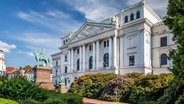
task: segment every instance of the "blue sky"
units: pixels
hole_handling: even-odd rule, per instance
[[[34,66],[36,63],[33,53],[35,50],[39,50],[44,47],[45,53],[49,56],[54,53],[59,51],[58,47],[60,46],[60,35],[75,31],[86,21],[89,20],[99,21],[109,17],[117,13],[121,10],[142,0],[1,0],[0,3],[0,49],[4,50],[5,54],[5,62],[7,66],[13,66],[19,68],[20,66],[24,67],[26,65],[30,65]],[[160,1],[162,0],[145,0],[158,15],[162,17],[166,15],[166,9],[168,0]]]

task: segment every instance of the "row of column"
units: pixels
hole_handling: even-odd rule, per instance
[[[116,67],[117,69],[117,37],[114,37],[113,40],[113,45],[112,42],[112,37],[109,37],[109,67],[111,68],[113,65],[115,69]],[[100,56],[99,56],[100,54],[99,49],[100,51],[100,46],[99,41],[95,41],[97,42],[93,42],[92,47],[93,45],[93,53],[92,51],[93,57],[93,69],[99,69],[100,67]],[[86,47],[87,46],[83,45],[81,47],[80,45],[79,52],[80,68],[80,70],[84,71],[86,68],[86,62],[85,64],[86,58],[86,51],[85,53],[86,49]],[[73,48],[69,50],[68,56],[69,58],[68,57],[69,61],[68,59],[69,64],[69,68],[71,71],[75,69],[74,66],[74,52]],[[113,53],[115,54],[112,54]]]

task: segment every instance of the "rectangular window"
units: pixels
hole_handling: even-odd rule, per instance
[[[92,51],[92,45],[89,46],[89,51]]]
[[[109,40],[107,40],[107,47],[109,47]]]
[[[58,66],[58,61],[56,61],[56,66]]]
[[[160,40],[160,46],[162,47],[167,46],[167,37],[161,37]]]
[[[67,62],[67,55],[65,55],[65,62]]]
[[[135,64],[135,57],[133,56],[129,56],[129,66],[134,66]]]
[[[104,47],[106,47],[106,41],[104,41]]]
[[[79,54],[79,49],[77,49],[77,54]]]
[[[67,73],[67,67],[65,67],[65,73]]]

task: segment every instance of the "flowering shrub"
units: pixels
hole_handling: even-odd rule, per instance
[[[87,74],[89,75],[84,75],[75,80],[71,85],[70,89],[68,91],[69,93],[73,93],[81,96],[92,98],[98,98],[100,97],[103,90],[105,88],[109,81],[110,80],[116,77],[116,75],[114,74]]]
[[[121,75],[109,81],[109,82],[107,86],[103,91],[101,96],[100,99],[112,101],[120,101],[120,98],[125,94],[126,90],[127,87],[131,85],[131,79],[127,77]]]

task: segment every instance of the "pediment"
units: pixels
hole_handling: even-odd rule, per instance
[[[114,28],[114,25],[110,24],[96,23],[90,23],[88,22],[84,24],[81,26],[82,27],[78,29],[73,35],[69,42],[73,42],[79,40],[83,38],[86,38],[93,35],[106,31],[110,29]]]

